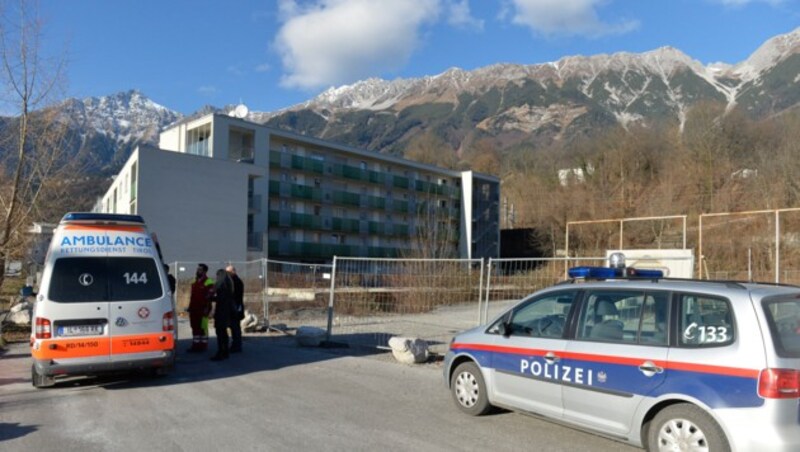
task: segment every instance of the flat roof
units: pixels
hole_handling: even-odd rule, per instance
[[[255,126],[267,130],[269,134],[296,141],[305,142],[317,146],[330,148],[342,152],[351,154],[359,157],[374,158],[397,164],[456,177],[460,177],[464,172],[472,172],[473,177],[499,183],[500,179],[496,176],[469,170],[460,171],[448,169],[403,158],[380,153],[376,151],[365,150],[297,133],[284,130],[258,123],[216,112],[194,117],[185,121],[180,121],[165,129],[162,133],[187,123],[205,119],[207,117],[220,118],[230,122],[237,122],[251,127]]]

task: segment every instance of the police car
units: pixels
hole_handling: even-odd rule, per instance
[[[457,407],[468,415],[483,415],[496,406],[533,414],[651,450],[770,451],[800,451],[800,287],[755,283],[667,279],[656,273],[621,268],[585,267],[570,270],[570,280],[532,294],[488,324],[454,336],[445,359],[444,377]]]

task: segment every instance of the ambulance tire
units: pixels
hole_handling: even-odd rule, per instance
[[[729,452],[731,449],[723,430],[711,416],[699,407],[688,403],[681,403],[666,407],[657,414],[650,424],[647,434],[647,451],[673,450],[678,445],[691,447],[696,446],[715,452]],[[698,444],[682,444],[690,438]]]
[[[31,369],[32,375],[32,385],[37,388],[41,388],[52,387],[55,383],[55,379],[53,376],[49,376],[40,374],[36,371],[35,365],[32,365]]]
[[[480,369],[474,362],[468,361],[458,365],[452,375],[450,384],[452,396],[457,407],[463,412],[472,416],[478,416],[486,414],[492,411],[495,408],[489,403],[486,386]]]

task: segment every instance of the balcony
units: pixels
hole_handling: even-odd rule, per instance
[[[252,232],[247,234],[247,245],[248,251],[261,251],[263,248],[263,233],[259,232]]]
[[[262,200],[261,195],[253,195],[248,197],[247,202],[248,200],[248,209],[249,213],[257,213],[261,212]]]
[[[280,181],[275,180],[271,180],[270,182],[269,180],[269,194],[272,195],[280,195]]]
[[[409,189],[409,180],[407,177],[399,176],[393,176],[393,186],[397,188]]]

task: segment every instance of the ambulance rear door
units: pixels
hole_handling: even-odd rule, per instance
[[[173,336],[165,333],[163,329],[164,315],[173,311],[170,297],[162,282],[160,264],[151,239],[147,234],[145,229],[138,231],[108,231],[112,243],[125,243],[125,253],[110,253],[107,262],[110,305],[111,358],[113,362],[125,361],[131,358],[143,357],[151,352],[157,354],[173,347]]]
[[[37,321],[52,321],[52,339],[45,339],[33,357],[39,359],[50,359],[56,364],[99,364],[108,363],[110,359],[109,322],[110,305],[107,299],[106,257],[103,253],[95,255],[62,255],[55,258],[49,280],[46,305],[37,314]]]

